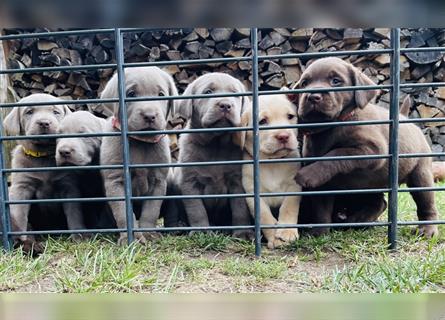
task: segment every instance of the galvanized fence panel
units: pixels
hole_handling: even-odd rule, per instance
[[[251,28],[252,55],[247,57],[216,58],[129,63],[125,62],[123,47],[123,34],[127,32],[139,32],[153,29],[117,29],[100,29],[78,30],[8,35],[0,36],[0,41],[19,39],[105,33],[114,34],[115,42],[116,63],[55,67],[35,67],[23,69],[0,70],[0,74],[90,70],[110,68],[117,71],[119,97],[114,99],[90,99],[70,100],[51,104],[89,104],[105,102],[114,102],[119,104],[119,115],[121,119],[121,132],[113,132],[89,134],[35,135],[32,139],[71,137],[120,136],[122,140],[123,161],[121,165],[100,165],[29,168],[6,168],[4,161],[4,141],[31,139],[23,136],[4,136],[0,121],[0,138],[2,145],[0,152],[0,202],[3,248],[10,251],[13,236],[85,233],[108,233],[127,232],[129,244],[134,240],[134,232],[156,231],[161,232],[219,230],[238,230],[249,229],[255,231],[255,252],[258,257],[261,253],[261,229],[341,227],[388,227],[388,240],[390,249],[397,249],[397,226],[432,224],[445,224],[445,220],[427,221],[399,221],[397,214],[398,192],[444,191],[445,187],[398,188],[398,163],[400,158],[425,157],[440,156],[444,153],[427,153],[399,154],[398,145],[398,129],[400,123],[416,123],[445,121],[445,118],[399,119],[399,97],[401,88],[445,87],[445,82],[431,83],[400,83],[400,54],[408,52],[445,51],[444,47],[418,48],[400,48],[400,31],[397,27],[391,30],[391,48],[367,50],[301,53],[259,56],[257,28]],[[382,89],[390,90],[390,116],[388,120],[352,121],[342,121],[323,123],[300,124],[288,126],[259,127],[258,120],[258,96],[266,95],[313,92],[371,90]],[[391,84],[366,86],[350,86],[321,89],[265,90],[259,91],[258,66],[259,61],[292,58],[318,58],[330,56],[363,55],[374,55],[377,54],[389,54],[391,58],[390,67]],[[259,160],[259,131],[283,128],[299,128],[351,126],[385,124],[390,125],[390,142],[388,154],[349,156],[273,159]],[[225,63],[249,60],[252,66],[252,90],[244,93],[230,93],[153,97],[126,97],[125,86],[125,69],[143,66],[187,65],[209,63]],[[250,96],[252,100],[253,127],[191,129],[175,130],[143,131],[134,132],[128,131],[126,102],[133,101],[180,100],[188,99],[222,97],[228,96]],[[273,163],[313,161],[366,160],[364,159],[389,159],[389,174],[388,188],[344,190],[260,193],[260,163]],[[260,197],[269,197],[299,195],[330,195],[376,193],[388,193],[389,200],[388,211],[388,222],[302,224],[268,225],[261,224],[259,209]],[[252,130],[254,138],[253,160],[216,161],[185,163],[130,164],[129,135],[149,135],[167,133],[189,133],[223,131],[231,132]],[[137,168],[230,165],[233,164],[253,164],[254,176],[254,193],[232,194],[143,196],[133,196],[131,186],[131,169]],[[135,228],[133,215],[132,200],[142,200],[234,198],[254,197],[254,225],[238,226],[182,227],[144,228]],[[96,170],[98,169],[112,169],[123,170],[125,178],[125,195],[116,197],[18,200],[14,201],[8,200],[7,174],[14,172],[26,172],[68,170]],[[11,231],[9,208],[10,204],[39,203],[94,202],[103,201],[125,201],[127,227],[123,229],[47,230],[41,231]],[[19,103],[2,103],[0,108],[24,107]],[[47,103],[26,103],[26,106],[41,106]]]

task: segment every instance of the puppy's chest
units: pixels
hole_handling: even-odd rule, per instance
[[[298,164],[262,164],[260,168],[260,183],[262,192],[282,192],[288,190],[293,186],[296,185],[294,178],[298,170],[299,166]]]
[[[325,133],[313,135],[304,139],[303,150],[303,157],[312,157],[323,156],[331,150],[337,147],[337,145],[341,144],[344,139],[343,129],[339,128],[338,130],[330,130]]]

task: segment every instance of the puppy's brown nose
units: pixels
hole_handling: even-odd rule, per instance
[[[317,103],[321,101],[322,99],[322,95],[319,93],[310,93],[308,97],[308,100],[312,103]]]
[[[144,113],[143,116],[145,122],[149,123],[153,123],[156,119],[156,115],[152,113]]]
[[[233,106],[229,103],[220,103],[219,106],[220,110],[225,113],[231,112],[230,111],[232,107]]]
[[[67,158],[70,157],[73,152],[73,149],[68,147],[63,147],[58,150],[59,155],[63,157],[63,158]]]
[[[287,133],[280,133],[275,136],[275,138],[281,143],[286,144],[289,140],[289,134]]]
[[[37,123],[38,124],[40,128],[44,129],[48,129],[51,124],[51,121],[46,119],[40,119],[42,120],[38,120]]]

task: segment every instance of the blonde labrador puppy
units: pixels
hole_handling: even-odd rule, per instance
[[[289,162],[285,163],[260,163],[260,193],[281,192],[301,192],[301,187],[296,183],[294,178],[301,166],[299,162]],[[270,130],[260,130],[260,159],[296,158],[300,156],[298,145],[296,129],[272,129]],[[296,106],[287,99],[286,95],[265,96],[259,96],[259,123],[260,127],[293,125],[297,124],[297,113]],[[262,197],[260,203],[261,223],[273,225],[278,224],[297,224],[301,196],[287,196],[285,197]],[[267,241],[269,248],[273,249],[298,239],[298,229],[264,229],[263,233]],[[235,136],[235,143],[239,144],[244,151],[243,159],[253,159],[253,134],[250,130]],[[254,186],[253,165],[243,165],[242,174],[242,182],[246,193],[253,193]],[[242,126],[252,126],[252,113],[250,109],[242,114]],[[252,215],[254,215],[254,198],[247,198],[247,203]],[[278,209],[278,217],[272,213]]]

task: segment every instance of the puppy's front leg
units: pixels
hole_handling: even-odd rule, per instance
[[[142,228],[151,228],[156,227],[156,222],[159,217],[162,204],[163,200],[150,200],[143,202],[141,216],[139,220],[139,226]],[[164,178],[164,180],[156,180],[156,185],[153,191],[153,196],[163,196],[166,194],[167,186],[167,182]],[[151,232],[144,232],[143,234],[146,239],[152,238],[156,238],[157,233]]]
[[[236,226],[251,225],[251,216],[249,213],[249,209],[246,202],[246,198],[231,198],[230,203],[232,214],[232,225]],[[232,233],[233,237],[242,239],[251,240],[254,238],[254,230],[234,230]],[[241,194],[244,193],[244,188],[240,185],[231,188],[231,193],[237,194],[237,193]]]
[[[297,224],[301,197],[299,196],[289,196],[285,197],[279,211],[279,215],[278,224]],[[286,244],[295,240],[299,237],[298,229],[294,228],[295,229],[278,229],[276,230],[274,246],[276,247],[281,245]],[[302,188],[296,188],[291,192],[300,192]]]
[[[17,204],[13,205],[10,205],[10,213],[12,229],[14,231],[27,231],[28,217],[29,212],[31,205],[29,204]],[[24,182],[12,183],[9,192],[9,198],[11,201],[22,200],[29,200],[33,199],[36,191],[32,186],[25,181]],[[19,236],[19,240],[24,243],[32,241],[32,238],[25,235]]]
[[[71,202],[64,202],[63,207],[64,213],[66,217],[69,230],[74,230],[85,229],[86,227],[85,225],[81,207],[81,203]],[[81,197],[80,191],[76,186],[70,185],[63,186],[64,192],[62,192],[62,197],[67,199],[72,198],[77,198]],[[82,235],[83,234],[72,234],[70,238],[77,241],[80,240],[84,237],[88,237],[90,235],[86,234]]]
[[[209,220],[206,209],[202,200],[203,199],[184,199],[183,202],[187,215],[189,223],[192,227],[197,226],[201,227],[209,226]],[[203,192],[192,182],[183,182],[181,186],[181,191],[183,195],[199,195]]]
[[[366,159],[364,160],[344,160],[322,161],[317,161],[300,169],[295,178],[297,183],[304,188],[316,188],[330,181],[334,177],[339,174],[347,174],[358,168],[376,169],[384,165],[386,159]],[[375,148],[365,145],[361,147],[339,148],[332,150],[324,155],[323,157],[356,156],[363,155],[382,154],[386,152],[376,147]]]
[[[123,197],[125,193],[124,188],[123,179],[112,179],[111,177],[107,176],[108,174],[104,172],[104,184],[106,197]],[[125,215],[126,210],[125,201],[110,201],[109,205],[112,211],[116,224],[119,229],[127,227],[126,214]],[[127,236],[127,232],[121,232],[118,240],[118,244],[122,245],[126,244]],[[137,240],[142,243],[145,243],[145,239],[141,233],[136,232],[134,235]],[[137,222],[135,216],[133,212],[133,221]]]
[[[308,196],[308,200],[311,204],[311,216],[310,222],[317,224],[332,223],[332,217],[334,206],[334,196]],[[329,232],[330,228],[326,227],[317,228],[311,229],[309,233],[314,236],[318,236]]]
[[[264,200],[260,198],[260,214],[261,224],[270,225],[275,225],[277,222],[272,213],[268,204]],[[268,247],[273,250],[274,244],[276,229],[262,229],[262,232],[268,243]],[[254,198],[246,198],[246,201],[250,210],[252,217],[254,217],[255,208],[254,203]]]

